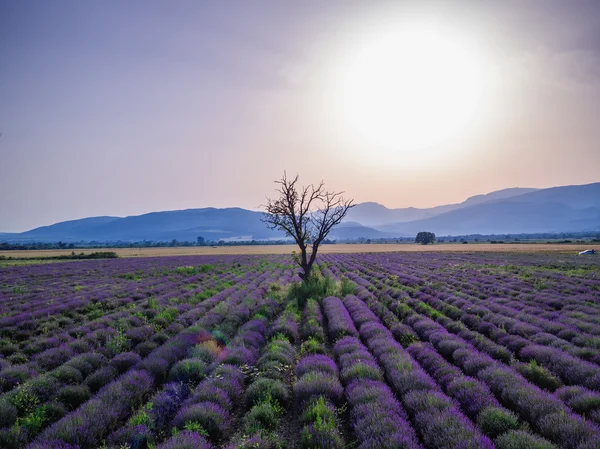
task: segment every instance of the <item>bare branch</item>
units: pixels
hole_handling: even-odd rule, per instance
[[[278,186],[276,190],[280,197],[276,199],[267,199],[267,203],[264,207],[265,211],[261,220],[271,229],[277,229],[285,232],[287,236],[292,237],[300,249],[301,253],[298,262],[303,269],[303,278],[309,277],[312,266],[316,258],[319,245],[324,241],[331,230],[342,221],[350,208],[354,206],[353,200],[345,200],[342,196],[343,192],[329,192],[325,190],[324,182],[322,180],[317,186],[311,185],[301,188],[297,187],[298,175],[291,181],[285,171],[280,181],[274,181]],[[309,258],[306,250],[310,244],[312,250]]]

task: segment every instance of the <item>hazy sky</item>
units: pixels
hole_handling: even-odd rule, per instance
[[[299,173],[306,183],[324,179],[329,187],[345,191],[358,202],[375,200],[389,207],[425,207],[460,201],[472,195],[514,186],[539,187],[600,181],[600,1],[551,0],[402,2],[300,1],[50,1],[0,1],[0,231],[19,231],[63,220],[98,215],[133,215],[152,211],[212,206],[258,208],[284,169]],[[425,21],[438,23],[450,34],[473,43],[486,86],[471,119],[461,131],[426,148],[381,146],[358,137],[357,130],[339,120],[344,108],[335,87],[344,83],[354,51],[378,39],[378,30],[413,26]],[[385,119],[374,109],[372,123]]]

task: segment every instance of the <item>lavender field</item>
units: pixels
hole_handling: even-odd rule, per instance
[[[321,285],[307,301],[299,301],[298,271],[288,255],[189,256],[66,262],[0,268],[0,447],[40,449],[343,448],[406,448],[591,449],[600,447],[600,263],[599,259],[557,254],[429,253],[327,254],[318,256]]]

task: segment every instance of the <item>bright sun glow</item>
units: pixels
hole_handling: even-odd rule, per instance
[[[357,133],[368,143],[386,150],[417,150],[426,148],[455,135],[465,128],[474,115],[483,90],[484,82],[482,71],[475,54],[468,44],[434,27],[421,26],[381,33],[370,39],[365,39],[364,45],[355,48],[342,66],[343,73],[338,76],[338,102],[345,125]]]

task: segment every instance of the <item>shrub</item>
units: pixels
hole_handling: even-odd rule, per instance
[[[25,354],[18,352],[11,355],[7,358],[9,362],[15,365],[27,363],[29,359]]]
[[[451,340],[447,340],[439,342],[436,347],[438,351],[442,356],[448,360],[452,360],[454,352],[458,349],[462,349],[465,345],[465,343],[459,341]]]
[[[61,365],[66,362],[74,356],[74,351],[67,346],[63,345],[61,346],[49,349],[37,355],[35,358],[36,363],[45,370],[49,370],[57,367]]]
[[[340,289],[339,287],[341,297],[344,297],[348,295],[355,295],[356,293],[357,285],[348,278],[346,276],[342,276],[342,277],[340,281]]]
[[[231,410],[233,404],[227,393],[223,390],[214,386],[214,385],[208,383],[200,385],[195,391],[194,394],[190,399],[190,403],[207,402],[212,402],[217,404],[223,408],[227,410]]]
[[[132,328],[126,331],[125,334],[126,338],[130,340],[133,345],[149,340],[153,336],[154,332],[149,326],[141,326],[136,328]],[[160,344],[157,340],[156,342]]]
[[[9,427],[13,425],[17,419],[18,413],[18,409],[6,397],[4,398],[0,398],[0,429],[5,427]]]
[[[383,378],[381,370],[375,362],[368,363],[367,361],[362,361],[360,362],[352,364],[343,368],[341,372],[341,377],[344,383],[347,383],[353,380],[358,379],[382,380]]]
[[[54,377],[44,375],[30,380],[27,384],[32,394],[39,398],[40,402],[44,402],[48,401],[53,398],[56,394],[57,390],[62,386],[58,380]]]
[[[110,447],[122,448],[126,447],[131,448],[137,448],[148,447],[148,444],[152,438],[152,431],[145,425],[127,425],[110,434],[106,441],[107,445]]]
[[[480,353],[474,349],[468,348],[463,348],[461,349],[457,349],[452,355],[451,361],[463,369],[465,373],[472,376],[476,376],[481,371],[496,366],[496,362],[488,356]]]
[[[475,379],[462,376],[447,384],[447,394],[459,402],[464,413],[471,417],[477,416],[484,407],[499,405],[488,388],[482,383]]]
[[[121,373],[125,372],[135,365],[141,362],[141,358],[139,354],[132,352],[122,352],[114,357],[109,363],[114,367]]]
[[[301,419],[305,424],[301,434],[301,447],[307,449],[316,447],[333,449],[343,447],[343,442],[338,429],[338,424],[336,418],[336,410],[324,397],[320,396],[317,400],[311,402],[303,414]]]
[[[230,349],[229,349],[222,352],[219,358],[219,362],[222,363],[240,366],[245,365],[253,364],[256,359],[256,353],[249,349],[242,347],[235,347]]]
[[[261,367],[267,363],[276,363],[280,365],[290,365],[294,362],[294,357],[288,353],[282,352],[265,352],[259,359],[257,363]]]
[[[300,419],[302,423],[308,423],[323,419],[328,420],[335,419],[336,414],[336,410],[334,406],[323,396],[319,396],[311,401],[310,402],[305,409]]]
[[[288,292],[288,298],[297,302],[298,307],[302,310],[310,298],[318,299],[335,294],[337,289],[334,281],[328,277],[324,277],[314,272],[309,277],[301,282],[292,284]]]
[[[238,366],[224,364],[219,366],[215,369],[213,373],[215,376],[227,379],[234,381],[238,384],[243,385],[245,380],[245,376],[243,372],[242,372]]]
[[[285,365],[280,362],[272,360],[262,360],[259,366],[259,371],[257,374],[261,377],[265,377],[271,379],[275,379],[279,380],[284,381],[288,378],[291,366],[287,364]]]
[[[334,361],[329,357],[325,355],[312,355],[303,358],[297,365],[295,371],[297,376],[300,377],[309,372],[314,371],[319,371],[324,373],[328,373],[337,376],[338,374],[338,369]]]
[[[13,343],[4,342],[0,344],[0,354],[6,357],[7,357],[19,351],[19,346]]]
[[[11,390],[18,385],[23,383],[35,374],[35,373],[32,369],[24,365],[18,365],[16,366],[10,366],[4,369],[0,373],[0,392],[7,391]]]
[[[452,410],[454,404],[449,399],[449,398],[438,391],[413,391],[405,395],[403,401],[407,410],[413,416],[421,412],[442,411]]]
[[[46,403],[46,415],[49,422],[53,422],[57,421],[67,414],[67,410],[61,403],[54,401]]]
[[[340,299],[333,296],[329,296],[324,299],[323,302],[325,313],[329,321],[329,332],[331,337],[334,341],[340,339],[345,336],[349,336],[358,337],[358,332],[346,308]]]
[[[244,419],[244,428],[246,432],[250,434],[263,431],[267,431],[269,432],[275,430],[279,424],[279,419],[282,413],[281,407],[277,404],[270,401],[266,401],[258,404],[254,405],[246,415]]]
[[[31,389],[30,384],[24,384],[23,386],[19,387],[15,393],[11,398],[12,404],[16,407],[18,411],[20,416],[22,416],[32,412],[40,403],[40,399],[38,397]]]
[[[580,386],[564,386],[560,388],[554,393],[563,401],[568,403],[570,401],[574,398],[588,391],[590,391],[585,388]]]
[[[592,389],[600,389],[600,367],[594,364],[587,362],[555,348],[532,344],[522,349],[519,355],[521,359],[528,360],[534,360],[538,363],[543,365],[556,374],[567,384],[582,385]]]
[[[52,440],[59,439],[69,443],[76,444],[84,448],[91,448],[98,447],[102,439],[108,432],[112,428],[124,419],[130,412],[132,408],[137,408],[151,389],[153,385],[153,381],[146,371],[131,371],[105,387],[92,399],[85,403],[77,409],[46,429],[40,436],[40,440]],[[85,433],[79,430],[85,428]]]
[[[484,381],[490,388],[496,396],[501,397],[503,405],[513,410],[522,417],[531,423],[537,423],[539,419],[548,414],[555,413],[559,413],[563,411],[564,405],[554,396],[535,387],[528,383],[511,369],[507,367],[500,367],[484,369],[479,373],[478,378]]]
[[[35,409],[29,414],[22,418],[21,423],[22,427],[26,429],[32,436],[38,433],[46,423],[48,419],[47,416],[47,405],[41,405]]]
[[[32,443],[27,446],[28,449],[79,449],[79,446],[69,444],[63,441],[57,440],[50,441],[36,441]]]
[[[140,366],[153,376],[156,381],[162,383],[167,379],[167,375],[169,368],[169,362],[166,360],[157,356],[155,357],[151,357],[143,361]]]
[[[199,359],[203,361],[208,364],[213,362],[221,351],[221,349],[217,343],[213,340],[209,340],[207,341],[196,345],[191,348],[189,352],[189,357]]]
[[[285,360],[286,363],[294,363],[296,354],[296,352],[294,348],[289,342],[284,340],[276,339],[267,344],[264,350],[265,353],[275,355],[275,354],[285,356],[280,360]]]
[[[364,404],[371,403],[375,403],[383,407],[384,406],[390,410],[395,411],[401,415],[405,415],[396,400],[390,388],[385,383],[377,381],[355,381],[348,385],[346,390],[348,398],[353,407]]]
[[[302,319],[301,332],[302,337],[305,341],[310,338],[314,338],[322,343],[325,338],[323,327],[323,317],[321,312],[319,303],[313,299],[309,299],[303,313]]]
[[[324,448],[331,449],[335,449],[344,447],[342,438],[336,427],[332,427],[332,423],[328,421],[317,421],[303,427],[300,444],[302,449]]]
[[[265,378],[259,378],[252,383],[248,388],[246,392],[245,399],[246,405],[248,406],[269,400],[277,401],[281,405],[283,406],[287,404],[289,400],[289,392],[286,385],[282,382],[283,381]]]
[[[299,339],[298,329],[298,325],[293,319],[287,318],[278,319],[273,325],[269,333],[270,338],[280,335],[285,337],[289,342],[294,343]]]
[[[540,437],[529,433],[525,431],[512,430],[500,436],[495,440],[496,449],[559,449],[555,445]]]
[[[194,388],[205,376],[206,372],[206,364],[202,360],[196,359],[185,359],[176,363],[171,369],[169,375],[169,379],[172,381],[181,382],[189,385]]]
[[[301,402],[306,401],[319,396],[323,396],[335,403],[339,403],[342,398],[344,390],[337,376],[319,371],[313,371],[305,374],[297,380],[294,386],[294,391],[297,399]]]
[[[581,394],[574,397],[569,401],[568,400],[568,405],[576,412],[585,416],[589,413],[594,410],[600,410],[600,393],[592,391],[586,391]]]
[[[345,336],[335,343],[334,350],[335,356],[338,358],[345,354],[350,353],[354,353],[360,349],[364,351],[365,348],[357,337],[353,336]]]
[[[90,391],[94,393],[98,391],[103,387],[114,380],[118,376],[119,372],[115,367],[108,365],[98,370],[92,374],[85,380],[85,384],[89,387]]]
[[[134,348],[134,351],[141,357],[145,357],[149,355],[152,351],[158,347],[158,343],[151,341],[147,341],[139,344]]]
[[[173,426],[179,429],[183,429],[191,423],[199,424],[212,441],[216,441],[229,429],[230,423],[229,413],[218,405],[210,402],[203,402],[180,409],[173,421]]]
[[[97,353],[88,353],[86,354],[82,354],[75,357],[68,361],[65,365],[75,368],[81,372],[84,377],[88,376],[94,371],[105,365],[107,361],[106,357],[101,354]]]
[[[205,382],[217,388],[221,389],[227,393],[231,401],[239,401],[243,393],[242,383],[237,380],[233,378],[227,377],[219,377],[205,380],[201,385]]]
[[[91,395],[89,388],[87,386],[83,386],[67,386],[63,388],[58,392],[57,399],[68,408],[72,410],[76,408],[81,404],[89,399]]]
[[[84,376],[82,374],[79,370],[73,367],[69,366],[61,366],[55,370],[51,373],[56,379],[65,384],[78,384],[82,382]]]
[[[382,448],[386,449],[399,448],[414,449],[422,447],[418,444],[414,431],[406,421],[406,417],[388,386],[380,381],[356,381],[347,386],[346,390],[349,403],[351,407],[350,420],[356,436],[359,442],[359,448],[371,449]]]
[[[477,424],[482,431],[488,436],[494,439],[500,435],[505,433],[510,430],[515,430],[519,429],[519,422],[517,417],[514,413],[502,408],[492,406],[484,408],[477,417]]]
[[[537,364],[536,360],[531,360],[528,364],[520,363],[515,366],[518,372],[530,381],[540,387],[550,391],[554,391],[562,386],[560,379],[555,376],[542,366]]]
[[[213,449],[213,446],[202,436],[198,432],[183,431],[157,446],[157,449]]]
[[[184,385],[177,383],[170,383],[165,385],[162,391],[154,395],[151,400],[151,406],[146,413],[147,413],[154,429],[160,431],[166,428],[180,407],[187,394],[187,389]]]
[[[300,348],[300,354],[324,354],[327,352],[324,346],[318,339],[314,337],[310,337],[305,341],[302,344]]]
[[[247,436],[245,435],[240,438],[237,438],[226,447],[226,449],[277,449],[281,447],[281,445],[272,441],[272,438],[259,432],[254,434],[255,435]]]
[[[159,345],[161,345],[165,343],[169,340],[169,336],[162,332],[161,332],[154,334],[151,339],[151,340]]]
[[[82,340],[74,340],[76,341],[69,342],[68,345],[71,349],[77,353],[84,353],[90,350],[90,346],[89,345],[86,341]]]
[[[430,412],[426,411],[419,413],[415,416],[415,422],[423,436],[423,441],[426,447],[430,447],[438,449],[454,449],[458,447],[466,449],[493,449],[494,445],[489,439],[481,434],[464,415],[458,414],[450,410]]]
[[[570,416],[562,412],[545,415],[539,422],[538,426],[540,434],[548,438],[562,447],[576,447],[581,444],[587,442],[599,441],[600,432],[597,426],[582,419],[574,414]]]

